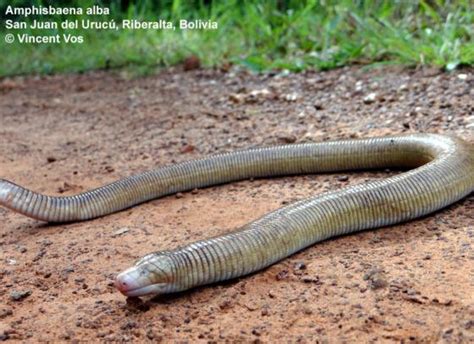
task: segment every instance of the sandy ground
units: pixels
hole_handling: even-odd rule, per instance
[[[287,203],[325,191],[397,173],[384,171],[370,173],[328,174],[240,182],[159,199],[116,214],[91,221],[60,225],[47,225],[0,208],[0,339],[34,341],[88,341],[269,342],[474,342],[474,199],[473,195],[440,212],[413,222],[339,238],[318,244],[253,275],[175,295],[143,300],[124,298],[113,286],[114,276],[144,254],[227,232]],[[474,77],[472,68],[448,74],[436,70],[362,69],[353,67],[322,73],[254,75],[239,71],[169,69],[147,78],[131,79],[124,74],[99,72],[79,75],[8,79],[0,81],[0,177],[48,194],[74,194],[153,167],[244,147],[412,132],[437,132],[457,135],[474,142]]]

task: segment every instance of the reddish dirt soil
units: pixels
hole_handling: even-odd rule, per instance
[[[167,249],[229,231],[287,203],[331,189],[335,189],[396,173],[391,171],[382,172],[314,175],[239,182],[163,198],[97,220],[49,226],[0,207],[0,340],[74,341],[283,342],[463,342],[474,341],[474,199],[473,195],[433,215],[412,222],[338,238],[320,243],[253,275],[175,295],[142,300],[125,298],[113,288],[114,275],[133,264],[134,259],[155,250]],[[5,79],[0,82],[0,176],[41,192],[58,195],[74,194],[153,167],[244,147],[415,132],[451,133],[474,142],[474,73],[469,69],[448,74],[433,70],[374,69],[368,70],[353,67],[320,73],[253,75],[243,71],[192,70],[187,73],[176,67],[145,78],[133,79],[124,74],[99,72],[76,75]]]

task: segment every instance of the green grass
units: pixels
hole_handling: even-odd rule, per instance
[[[218,66],[230,63],[245,66],[255,71],[282,69],[298,71],[310,68],[319,69],[329,69],[351,64],[368,64],[391,63],[409,65],[431,65],[451,70],[463,65],[474,65],[474,7],[470,0],[448,1],[435,0],[427,1],[392,0],[354,1],[345,0],[283,1],[216,1],[206,5],[201,1],[170,0],[165,2],[141,1],[139,5],[130,5],[125,9],[120,7],[120,1],[113,0],[108,2],[112,14],[106,18],[119,22],[124,18],[147,20],[165,19],[176,21],[182,18],[212,19],[218,22],[219,30],[191,31],[131,31],[127,30],[111,31],[87,31],[82,29],[66,32],[84,36],[84,44],[7,44],[4,40],[5,31],[4,24],[5,16],[1,17],[0,48],[2,52],[0,63],[0,76],[39,73],[77,72],[93,69],[132,67],[145,73],[152,71],[157,67],[177,64],[190,55],[197,55],[205,66]],[[7,1],[22,6],[48,4],[44,1],[28,1]],[[54,34],[54,31],[19,30],[33,34]],[[76,0],[75,3],[85,7],[100,2]],[[0,15],[4,14],[7,4],[4,0],[0,0]],[[61,21],[59,16],[52,20]]]

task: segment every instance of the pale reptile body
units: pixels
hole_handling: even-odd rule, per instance
[[[261,269],[321,240],[365,229],[375,228],[413,219],[434,212],[470,194],[474,189],[474,145],[453,137],[431,134],[415,134],[403,136],[298,144],[245,150],[222,154],[172,165],[123,179],[91,191],[68,197],[54,197],[38,194],[4,180],[0,180],[0,204],[30,217],[49,222],[61,222],[91,219],[118,211],[148,200],[182,191],[256,177],[265,177],[295,174],[365,169],[396,168],[415,168],[396,176],[324,193],[315,197],[297,202],[276,210],[228,234],[196,242],[171,251],[158,252],[147,255],[117,277],[117,288],[127,296],[174,292],[247,274]]]

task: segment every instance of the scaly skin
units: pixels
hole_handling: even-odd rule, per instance
[[[183,191],[255,177],[267,177],[294,174],[394,167],[413,168],[409,171],[393,177],[325,193],[276,210],[251,223],[226,235],[196,242],[171,251],[152,253],[139,260],[136,265],[118,275],[116,283],[118,289],[127,296],[136,296],[174,292],[247,274],[259,270],[319,241],[347,233],[399,223],[434,212],[470,194],[474,189],[474,145],[452,137],[433,134],[414,134],[403,136],[300,144],[252,149],[222,154],[168,166],[120,180],[94,190],[72,196],[54,197],[38,194],[5,180],[0,180],[0,204],[32,218],[50,222],[64,222],[90,219],[112,213],[155,198]]]

